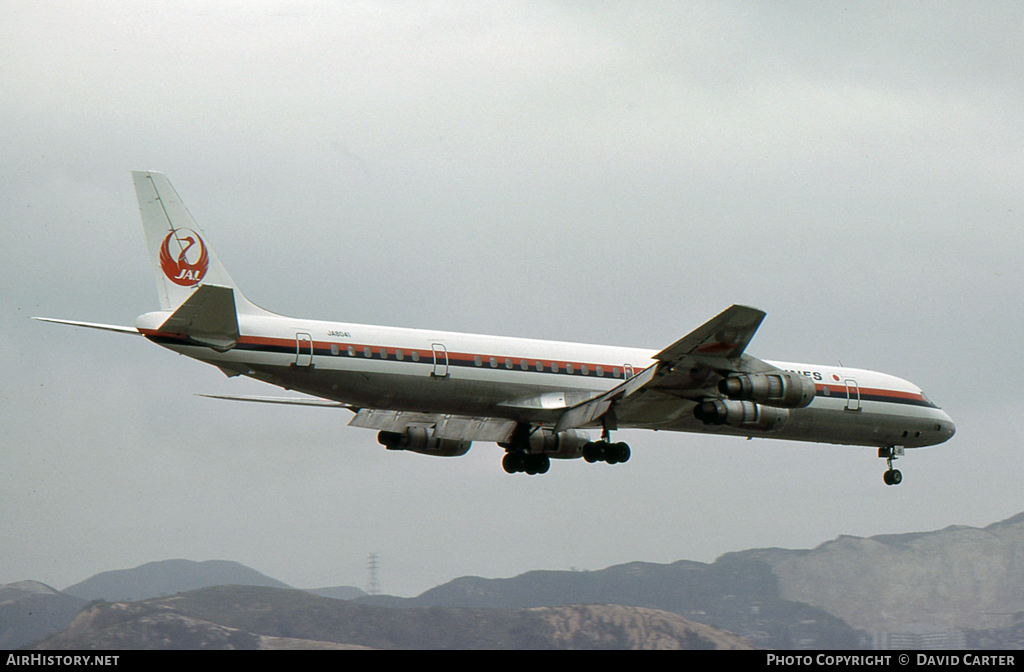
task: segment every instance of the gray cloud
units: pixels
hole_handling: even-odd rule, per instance
[[[294,585],[363,584],[366,554],[381,553],[385,590],[408,595],[463,573],[501,576],[539,567],[599,567],[626,560],[712,559],[721,552],[757,545],[812,546],[840,533],[867,534],[990,522],[1022,510],[1013,420],[1023,410],[1014,341],[1021,332],[1022,86],[1019,6],[988,3],[728,4],[416,3],[36,4],[9,5],[0,20],[0,177],[4,185],[0,206],[0,349],[5,375],[0,390],[1,582],[33,578],[64,587],[99,571],[170,557],[236,559]],[[842,363],[888,371],[920,383],[959,423],[952,443],[908,455],[900,488],[881,485],[882,463],[867,449],[627,432],[635,458],[618,469],[559,463],[543,478],[512,478],[499,471],[500,450],[483,444],[458,461],[385,453],[369,432],[345,428],[349,415],[311,409],[262,409],[195,398],[194,393],[272,393],[134,339],[30,322],[33,314],[126,324],[156,305],[130,180],[131,168],[166,171],[246,295],[269,309],[308,317],[653,347],[666,345],[735,301],[769,312],[750,352],[765,358]]]

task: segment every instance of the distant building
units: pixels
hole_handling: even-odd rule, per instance
[[[914,628],[909,632],[881,632],[875,633],[873,648],[877,650],[961,650],[966,648],[966,636],[964,632],[959,630],[943,631],[933,631]]]

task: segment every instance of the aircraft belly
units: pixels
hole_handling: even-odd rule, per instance
[[[475,415],[527,420],[537,420],[548,414],[553,422],[560,410],[503,407],[498,404],[508,399],[537,395],[552,391],[551,387],[503,382],[499,383],[448,376],[412,375],[390,372],[355,371],[317,367],[315,361],[313,366],[304,367],[252,364],[253,377],[292,390],[315,396],[366,408],[448,414]]]
[[[886,408],[892,404],[865,403],[860,411],[847,411],[843,407],[790,409],[790,419],[781,427],[773,431],[759,431],[724,425],[707,425],[693,417],[694,402],[665,397],[661,399],[645,399],[643,404],[631,404],[626,412],[616,414],[617,426],[621,429],[631,428],[789,440],[847,445],[882,447],[900,445],[910,448],[932,445],[942,441],[936,428],[943,418],[929,409],[916,409],[909,413],[903,408],[896,409]]]

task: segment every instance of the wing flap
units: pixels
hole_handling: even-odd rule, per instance
[[[411,427],[433,427],[433,438],[472,441],[506,442],[515,428],[516,421],[496,418],[463,416],[375,409],[360,409],[349,424],[351,426],[400,433]]]
[[[614,403],[629,397],[641,389],[653,380],[659,365],[653,365],[607,392],[593,399],[574,406],[561,416],[555,426],[555,433],[569,429],[583,427],[594,423],[610,409]]]

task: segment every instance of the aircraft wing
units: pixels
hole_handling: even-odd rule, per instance
[[[692,415],[693,406],[705,396],[718,396],[713,390],[721,378],[732,373],[756,373],[776,370],[771,365],[745,354],[745,349],[765,316],[765,312],[746,306],[734,305],[653,356],[656,363],[606,393],[571,407],[558,419],[555,432],[594,425],[599,422],[610,429],[615,429],[619,423],[656,429],[676,428],[696,422]]]
[[[705,357],[717,359],[725,362],[738,358],[744,351],[766,314],[760,310],[746,306],[734,305],[703,325],[658,353],[655,358],[665,362],[676,362],[687,357]]]
[[[296,405],[335,408],[347,409],[355,411],[356,409],[348,404],[324,399],[312,398],[284,397],[274,397],[250,395],[223,395],[197,394],[197,396],[214,399],[288,405]]]
[[[348,425],[355,427],[401,433],[412,427],[426,427],[433,428],[432,438],[466,441],[483,441],[504,442],[508,440],[516,426],[515,421],[500,418],[480,417],[361,408],[340,402],[314,398],[294,397],[242,396],[201,394],[197,396],[216,399],[263,403],[347,409],[356,414]]]

